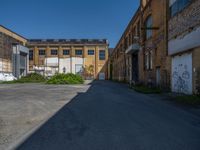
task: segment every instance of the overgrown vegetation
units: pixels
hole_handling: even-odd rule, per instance
[[[195,105],[193,106],[197,105],[200,105],[200,96],[196,95],[183,95],[181,96],[176,96],[175,99],[177,102],[188,105]]]
[[[84,82],[83,78],[79,75],[77,75],[69,73],[70,74],[57,74],[50,78],[47,82],[47,84],[83,84]]]
[[[20,79],[12,81],[7,81],[1,83],[7,84],[18,83],[40,83],[44,82],[42,83],[46,82],[46,78],[39,74],[35,73],[31,73],[31,74],[26,75],[28,76],[22,77]]]
[[[55,84],[83,84],[84,82],[83,78],[79,75],[71,74],[72,73],[68,74],[57,74],[53,76],[49,79],[48,79],[41,75],[36,73],[30,73],[32,74],[28,74],[28,75],[17,80],[11,81],[6,81],[1,83],[5,84],[9,84],[22,83],[38,83]]]
[[[146,86],[142,85],[137,85],[133,86],[133,89],[138,92],[146,94],[158,94],[162,92],[161,89],[157,88],[150,88]]]
[[[197,69],[197,74],[196,83],[200,83],[200,68]],[[200,97],[200,84],[197,84],[196,91],[197,89],[197,93]]]

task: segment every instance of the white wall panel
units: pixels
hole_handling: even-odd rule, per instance
[[[60,59],[59,62],[59,72],[62,73],[63,73],[63,69],[65,68],[66,69],[65,73],[70,73],[71,71],[71,58],[67,58],[65,59]]]
[[[74,57],[72,57],[72,73],[76,74],[76,66],[78,65],[82,65],[83,67],[84,63],[84,58]]]
[[[200,28],[197,29],[189,33],[183,37],[177,37],[176,39],[170,40],[168,44],[169,48],[169,54],[171,55],[181,52],[194,48],[200,46]]]
[[[177,56],[172,58],[172,91],[178,93],[192,94],[192,61],[192,54],[183,54],[185,55]]]
[[[45,58],[45,62],[47,66],[58,66],[58,57],[53,57],[55,58]]]
[[[0,72],[3,72],[3,63],[1,57],[0,60]]]
[[[63,73],[63,68],[67,69],[66,70],[66,73],[71,73],[76,74],[76,72],[79,72],[81,67],[81,70],[84,65],[84,58],[73,57],[71,58],[67,58],[59,59],[59,72],[62,73]]]

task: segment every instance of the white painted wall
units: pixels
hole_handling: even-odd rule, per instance
[[[58,66],[59,61],[58,63],[58,57],[54,57],[52,58],[45,58],[45,65],[48,66]]]
[[[105,80],[105,73],[100,73],[99,76],[99,80]]]
[[[80,65],[84,66],[84,58],[74,57],[72,57],[72,73],[75,74],[76,74],[76,65]]]
[[[197,47],[199,47],[200,45],[200,27],[195,30],[189,33],[183,37],[181,36],[177,37],[176,39],[170,40],[168,44],[169,48],[169,54],[171,55],[181,52]]]
[[[61,58],[59,59],[56,57],[52,58],[45,58],[45,66],[47,67],[42,67],[34,66],[34,70],[35,69],[39,71],[43,71],[48,72],[46,73],[50,76],[54,74],[56,72],[63,73],[63,68],[67,69],[66,70],[66,73],[71,73],[76,74],[76,73],[81,71],[83,69],[84,65],[84,58],[73,57],[71,58]]]
[[[192,94],[192,61],[192,55],[191,53],[189,54],[185,54],[178,56],[173,57],[172,60],[172,91],[178,93]]]
[[[71,58],[63,58],[65,59],[60,59],[59,62],[59,72],[62,73],[63,73],[63,68],[67,69],[66,70],[66,73],[71,73]]]
[[[0,72],[3,72],[3,62],[1,61],[3,61],[0,57]]]

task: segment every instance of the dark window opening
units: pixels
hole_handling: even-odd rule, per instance
[[[99,53],[99,60],[105,60],[105,50],[100,50]]]
[[[94,55],[94,50],[88,50],[88,55]]]
[[[78,55],[82,55],[83,53],[83,51],[81,50],[75,50],[75,54]]]
[[[51,55],[58,55],[58,50],[51,50]]]
[[[39,55],[43,56],[47,53],[46,52],[45,50],[39,50]]]
[[[33,50],[29,50],[29,60],[33,60]]]
[[[70,55],[70,50],[63,50],[63,55]]]

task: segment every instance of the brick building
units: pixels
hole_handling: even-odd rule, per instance
[[[171,77],[172,81],[171,86],[172,84],[172,91],[182,93],[189,94],[196,93],[200,91],[200,59],[199,61],[200,55],[200,0],[170,0],[169,4],[170,8],[169,31],[168,29],[169,34],[168,41],[169,50],[169,54],[172,58],[172,75]]]
[[[151,86],[157,86],[168,89],[170,86],[170,57],[168,57],[167,44],[167,25],[168,1],[154,0],[141,0],[140,5],[126,29],[117,45],[114,50],[112,55],[113,63],[113,79],[116,80],[130,82],[131,84],[142,83]]]
[[[82,75],[86,78],[107,79],[108,74],[107,70],[108,50],[109,45],[107,40],[103,39],[104,40],[100,40],[92,39],[94,40],[82,39],[81,40],[73,39],[69,40],[65,39],[57,39],[59,40],[51,39],[44,40],[40,39],[36,39],[34,40],[30,40],[26,43],[30,50],[29,53],[29,65],[30,71],[34,72],[38,72],[47,76],[51,76],[57,73],[72,73],[76,74],[78,73]]]
[[[115,48],[111,56],[112,58],[113,71],[112,72],[113,80],[123,81],[130,82],[138,82],[139,80],[139,54],[139,44],[141,33],[141,29],[140,31],[141,26],[140,15],[140,9],[138,9],[136,13],[131,20],[125,31],[122,36]]]
[[[18,34],[0,25],[0,73],[12,74],[16,77],[18,78],[22,76],[25,76],[28,72],[28,48],[25,47],[26,42],[27,42],[26,38],[25,38]]]
[[[141,82],[151,87],[156,87],[154,86],[160,87],[164,89],[169,89],[170,85],[170,57],[168,57],[167,44],[167,35],[168,37],[167,29],[168,23],[167,25],[168,11],[168,1],[166,0],[141,0],[141,16],[142,28],[141,45],[142,55],[140,55],[141,59],[140,63],[143,64],[142,71],[142,73],[140,73],[140,82]]]

